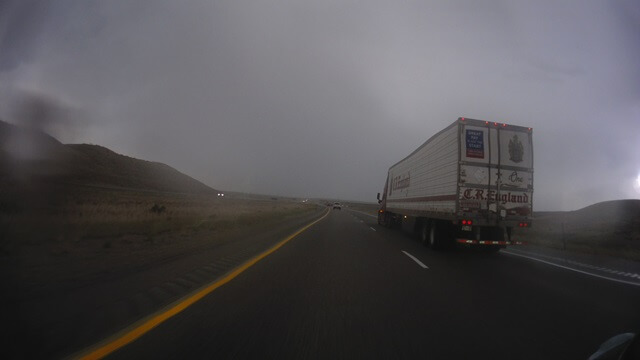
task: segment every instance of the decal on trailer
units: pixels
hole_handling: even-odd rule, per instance
[[[484,138],[483,131],[479,130],[474,130],[466,129],[466,156],[470,158],[477,158],[484,159]]]
[[[525,203],[525,204],[529,202],[529,196],[527,193],[523,192],[514,193],[510,192],[502,193],[498,193],[494,190],[476,189],[465,189],[462,195],[462,199],[467,200],[473,199],[478,200],[487,200],[495,202],[499,202],[502,204],[513,203],[518,204]]]
[[[409,188],[411,183],[411,176],[410,172],[407,172],[407,173],[392,177],[389,192],[390,195],[397,191]],[[404,191],[408,193],[408,190]]]
[[[460,207],[464,209],[480,209],[482,208],[482,204],[480,201],[476,200],[461,199],[459,202]]]
[[[523,160],[524,150],[523,145],[519,140],[517,135],[514,135],[512,139],[510,139],[508,146],[509,156],[510,154],[510,160],[516,163],[522,162]]]

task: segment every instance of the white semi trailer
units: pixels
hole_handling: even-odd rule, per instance
[[[492,251],[518,242],[511,237],[513,227],[531,227],[532,219],[533,171],[533,149],[531,128],[489,121],[464,118],[459,119],[433,136],[408,156],[390,168],[382,195],[378,194],[379,209],[377,222],[388,227],[402,226],[418,232],[421,241],[435,249],[439,249],[451,244],[465,244],[471,246],[485,246]]]

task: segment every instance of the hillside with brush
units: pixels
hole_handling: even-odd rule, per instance
[[[633,199],[600,202],[575,211],[551,211],[534,213],[534,220],[531,229],[517,229],[516,237],[520,240],[524,240],[528,243],[576,250],[589,253],[602,253],[636,260],[640,260],[640,200]]]
[[[51,136],[41,131],[18,126],[0,120],[0,183],[10,188],[23,186],[29,184],[60,184],[72,187],[76,185],[121,188],[148,191],[171,192],[201,194],[214,194],[215,190],[197,180],[190,177],[163,163],[142,160],[122,155],[102,146],[85,144],[63,144]]]

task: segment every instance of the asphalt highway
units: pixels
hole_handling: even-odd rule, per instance
[[[338,358],[507,359],[585,359],[610,337],[623,332],[640,330],[640,287],[599,278],[504,253],[482,253],[467,251],[434,252],[403,232],[380,227],[372,217],[355,212],[333,210],[328,216],[240,274],[179,313],[109,355],[112,359],[241,358],[316,359]]]

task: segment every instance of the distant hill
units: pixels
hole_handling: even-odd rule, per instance
[[[640,200],[633,199],[600,202],[575,211],[556,211],[534,212],[534,219],[531,229],[517,229],[517,238],[527,242],[559,248],[568,248],[584,252],[608,254],[640,261]]]
[[[614,234],[624,234],[625,237],[635,235],[636,241],[640,232],[640,200],[634,199],[628,199],[626,200],[619,200],[607,201],[594,204],[575,211],[557,212],[550,211],[546,212],[534,213],[534,227],[537,223],[548,224],[552,223],[559,224],[564,223],[566,227],[580,229],[584,231],[605,231]]]
[[[41,131],[29,129],[0,121],[0,186],[27,183],[57,183],[71,185],[81,185],[122,188],[150,191],[173,192],[201,194],[214,194],[215,190],[165,164],[137,159],[119,154],[102,146],[85,144],[63,144],[51,136]]]

